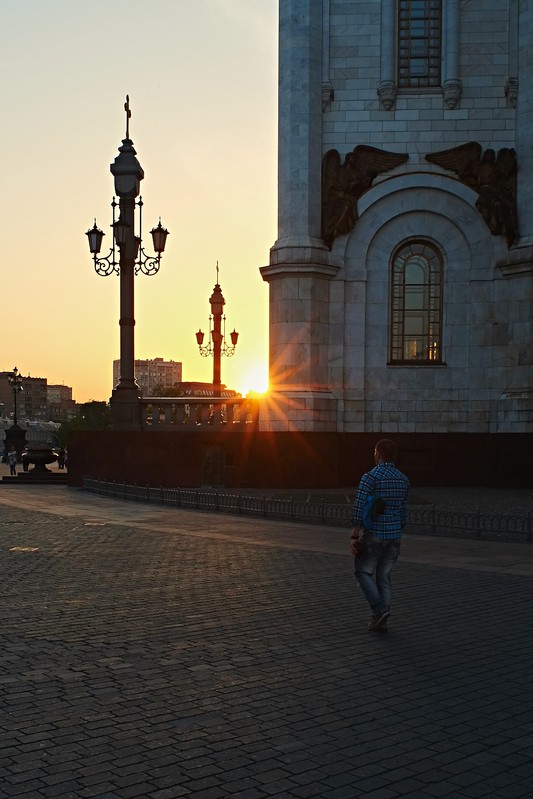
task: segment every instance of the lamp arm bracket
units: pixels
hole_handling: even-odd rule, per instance
[[[96,273],[100,276],[108,276],[114,273],[118,274],[120,273],[119,264],[115,259],[115,252],[113,248],[105,258],[98,258],[94,255],[94,265]]]
[[[145,253],[144,248],[140,247],[138,260],[135,262],[134,273],[136,275],[140,272],[148,276],[151,276],[157,274],[160,268],[160,264],[161,258],[160,254],[156,256],[149,256]]]

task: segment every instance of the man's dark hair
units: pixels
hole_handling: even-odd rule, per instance
[[[383,461],[390,461],[394,462],[396,458],[397,453],[397,449],[396,445],[392,440],[388,439],[379,440],[375,446],[375,448],[378,454]]]

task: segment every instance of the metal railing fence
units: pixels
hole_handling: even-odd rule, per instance
[[[298,501],[291,498],[281,499],[265,495],[249,495],[211,489],[190,489],[144,486],[85,478],[83,482],[83,490],[101,496],[123,500],[155,504],[190,510],[311,523],[337,527],[352,527],[351,508],[350,504],[317,503]],[[471,513],[440,509],[433,504],[422,507],[408,507],[407,532],[430,535],[524,542],[531,542],[533,538],[533,518],[531,512],[524,516],[498,515],[482,513],[479,508]]]

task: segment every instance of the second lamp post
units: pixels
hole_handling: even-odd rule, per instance
[[[210,324],[209,341],[207,345],[203,347],[204,334],[201,329],[196,333],[196,337],[200,352],[204,357],[213,356],[213,388],[215,395],[220,395],[222,389],[221,378],[221,355],[230,357],[234,354],[239,335],[235,329],[230,333],[231,345],[227,344],[225,336],[225,326],[226,318],[223,312],[225,301],[218,280],[219,267],[217,261],[217,281],[210,298],[211,314],[209,320]]]

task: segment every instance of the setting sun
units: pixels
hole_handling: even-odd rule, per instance
[[[268,389],[268,369],[266,364],[258,364],[246,370],[236,389],[244,396],[251,392],[258,394],[265,393]]]

